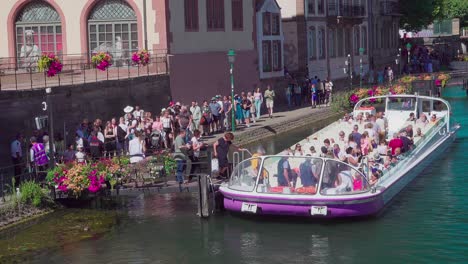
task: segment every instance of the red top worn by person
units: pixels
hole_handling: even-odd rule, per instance
[[[394,155],[395,155],[395,151],[398,147],[399,148],[401,149],[403,146],[403,142],[399,137],[398,133],[396,133],[393,135],[393,139],[391,139],[388,146],[391,148],[391,154]]]

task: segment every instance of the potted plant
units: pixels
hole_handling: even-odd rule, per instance
[[[145,66],[148,64],[149,64],[150,59],[150,55],[148,51],[145,49],[138,51],[133,53],[132,58],[133,63],[137,65],[140,65]]]
[[[38,61],[38,67],[39,71],[45,71],[48,77],[52,77],[61,72],[63,67],[62,63],[61,63],[59,57],[53,54],[43,54],[39,60]]]
[[[92,56],[92,61],[96,66],[96,68],[102,71],[106,71],[106,69],[112,65],[111,62],[112,56],[106,52],[100,52]]]

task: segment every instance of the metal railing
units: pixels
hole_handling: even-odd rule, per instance
[[[169,74],[169,68],[168,55],[166,51],[150,51],[150,59],[148,64],[143,66],[135,64],[131,58],[120,59],[110,62],[113,64],[104,71],[97,69],[95,64],[90,61],[90,56],[87,54],[65,55],[66,59],[61,61],[63,66],[62,72],[52,77],[47,77],[46,73],[38,71],[37,62],[28,67],[22,67],[18,62],[18,58],[0,58],[0,91],[23,90],[39,89],[49,87],[90,83],[109,80],[124,80],[137,77],[154,75]]]
[[[330,16],[352,17],[361,17],[365,16],[365,9],[364,5],[360,4],[342,4],[340,5],[336,3],[328,3],[328,10],[327,15]]]
[[[380,4],[380,14],[384,16],[391,15],[396,15],[400,14],[400,11],[398,2],[394,1],[381,1]]]

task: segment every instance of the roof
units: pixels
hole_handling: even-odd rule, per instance
[[[256,11],[258,12],[264,5],[266,3],[271,1],[275,3],[278,8],[278,9],[282,9],[281,8],[277,2],[276,0],[257,0],[256,3]]]

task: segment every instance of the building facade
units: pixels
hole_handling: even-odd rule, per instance
[[[317,76],[322,79],[329,78],[336,80],[349,77],[349,71],[345,63],[350,63],[353,74],[357,79],[360,74],[364,75],[371,69],[376,69],[393,62],[398,48],[398,13],[382,12],[381,8],[387,6],[381,4],[389,1],[369,0],[299,0],[295,1],[278,0],[282,11],[283,20],[285,65],[290,72],[300,75]],[[383,26],[391,30],[382,30]]]
[[[18,63],[29,56],[36,56],[42,53],[53,53],[60,56],[65,60],[70,59],[85,59],[100,51],[107,51],[115,57],[123,59],[130,57],[132,52],[144,48],[152,50],[167,50],[166,33],[165,0],[76,0],[72,1],[62,0],[4,0],[0,12],[0,20],[5,21],[0,28],[0,34],[7,36],[0,41],[0,57],[4,58],[9,57],[13,63],[15,59]]]

